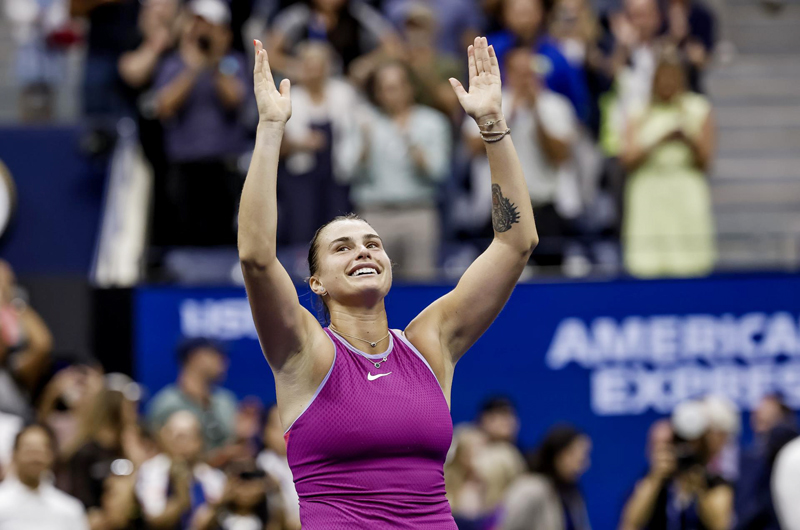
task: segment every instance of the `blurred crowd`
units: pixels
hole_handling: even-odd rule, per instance
[[[711,105],[704,93],[703,75],[714,54],[717,15],[700,0],[624,0],[618,5],[594,5],[587,0],[236,0],[5,0],[5,14],[13,23],[22,114],[28,119],[46,119],[66,65],[67,50],[76,45],[86,47],[81,102],[86,123],[100,140],[90,144],[101,150],[121,116],[136,118],[143,151],[154,171],[154,187],[150,222],[151,268],[156,278],[169,248],[234,246],[236,210],[257,121],[251,84],[252,38],[264,40],[276,80],[292,80],[293,116],[286,128],[279,179],[279,244],[290,253],[302,251],[316,228],[337,214],[355,210],[380,232],[399,277],[418,281],[461,272],[487,244],[492,234],[488,161],[476,126],[465,118],[447,80],[452,76],[466,82],[466,47],[476,35],[487,35],[499,58],[504,80],[504,110],[524,169],[541,241],[532,258],[530,272],[581,276],[591,271],[626,272],[639,276],[692,276],[713,271],[715,254],[708,175],[714,156],[715,132]]]
[[[202,530],[296,530],[300,528],[298,499],[287,458],[287,448],[277,408],[254,397],[239,398],[223,386],[230,361],[223,344],[204,338],[183,339],[174,351],[179,368],[175,381],[153,394],[123,373],[105,373],[101,364],[89,356],[54,352],[48,327],[28,303],[8,264],[0,263],[0,530],[136,530],[159,529]],[[619,509],[619,521],[595,521],[605,528],[667,530],[795,530],[800,528],[800,442],[796,413],[786,406],[780,395],[767,394],[749,414],[753,442],[742,446],[740,412],[723,397],[705,396],[678,404],[669,418],[656,420],[643,443],[648,465]],[[460,530],[590,530],[592,516],[582,490],[581,477],[590,469],[592,441],[588,433],[568,423],[551,426],[532,450],[523,453],[518,436],[521,426],[515,403],[502,395],[484,401],[473,422],[456,425],[444,472],[448,500]]]

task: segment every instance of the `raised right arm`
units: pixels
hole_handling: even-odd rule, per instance
[[[290,89],[289,80],[282,81],[279,92],[275,86],[270,69],[266,52],[261,43],[257,41],[254,75],[254,83],[260,118],[252,161],[245,181],[240,204],[238,238],[239,255],[249,300],[264,355],[274,371],[281,371],[292,357],[306,349],[309,341],[321,329],[315,318],[300,305],[293,282],[278,260],[276,254],[277,204],[276,193],[277,170],[281,143],[285,124],[291,115]]]

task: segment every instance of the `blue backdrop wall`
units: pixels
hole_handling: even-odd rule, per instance
[[[646,432],[652,421],[669,413],[676,401],[713,392],[726,395],[746,410],[766,392],[781,390],[796,409],[800,404],[800,276],[771,276],[749,275],[690,280],[631,281],[528,284],[519,285],[500,317],[457,366],[452,398],[452,415],[455,422],[470,421],[482,401],[495,393],[509,395],[518,405],[521,418],[520,445],[525,448],[533,447],[548,427],[557,422],[570,421],[584,429],[594,439],[593,463],[583,482],[592,523],[596,529],[615,529],[624,499],[637,478],[647,469],[644,451]],[[230,343],[231,364],[226,385],[240,396],[258,395],[266,402],[274,402],[274,384],[268,367],[261,354],[244,292],[239,289],[142,288],[136,294],[136,367],[138,379],[154,392],[174,380],[177,370],[173,350],[181,336],[211,336]],[[451,286],[395,286],[386,302],[391,327],[402,328],[428,304],[449,290]],[[300,287],[301,301],[310,306],[307,289]]]

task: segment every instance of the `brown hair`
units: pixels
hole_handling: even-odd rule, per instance
[[[319,267],[319,259],[318,240],[323,230],[330,225],[336,222],[353,220],[364,221],[361,217],[354,213],[347,213],[349,214],[337,216],[332,219],[318,228],[314,234],[310,243],[308,254],[308,265],[310,277],[315,275]],[[324,325],[330,323],[330,315],[327,307],[321,297],[317,298],[317,311]]]

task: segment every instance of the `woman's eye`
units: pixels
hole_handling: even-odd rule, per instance
[[[340,246],[337,250],[337,252],[340,252],[344,250],[348,250],[349,248],[345,246],[341,247]]]
[[[368,245],[368,248],[378,248],[378,245],[374,243],[372,243]]]

